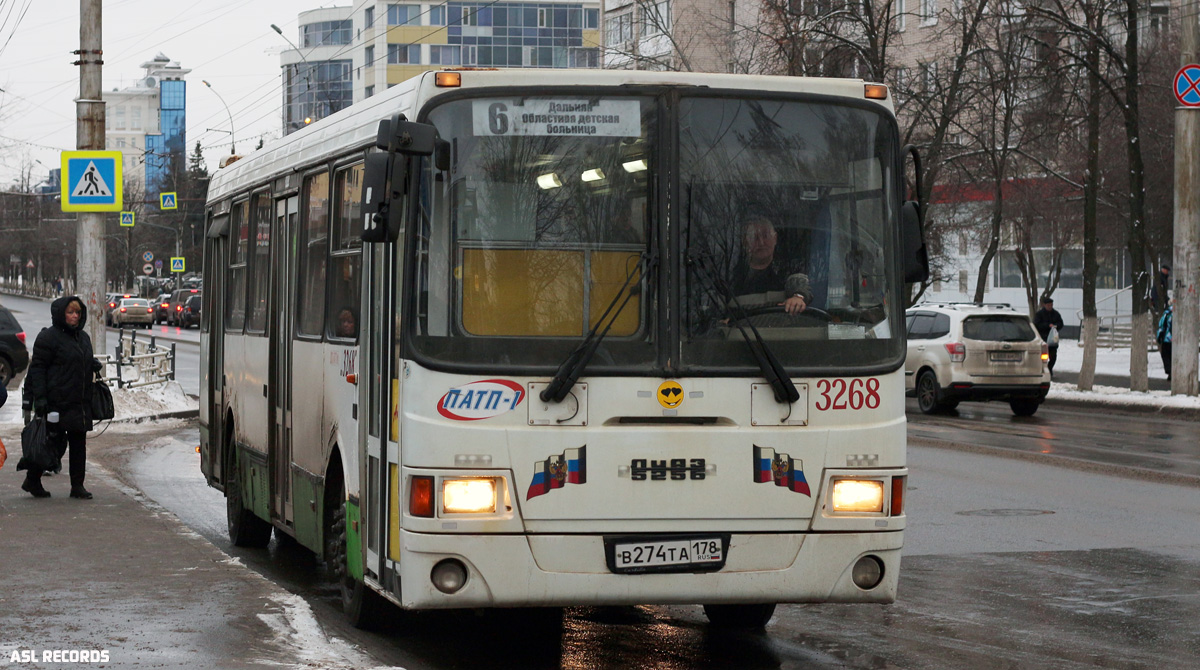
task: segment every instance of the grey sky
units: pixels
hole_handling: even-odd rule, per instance
[[[189,154],[199,139],[210,171],[215,170],[220,156],[229,153],[229,134],[205,129],[230,130],[229,116],[217,96],[200,82],[206,79],[229,105],[240,154],[250,151],[262,136],[268,141],[281,134],[281,84],[278,53],[290,47],[269,25],[278,24],[292,42],[298,42],[297,16],[300,12],[327,6],[350,6],[351,0],[324,3],[319,0],[215,0],[208,2],[169,0],[105,0],[103,10],[104,90],[132,85],[143,73],[139,65],[161,52],[192,72],[187,77],[187,144]],[[60,151],[75,149],[75,98],[78,93],[78,68],[72,65],[78,45],[78,2],[74,0],[0,0],[0,45],[9,40],[0,53],[0,155],[0,188],[8,189],[24,164],[39,160],[48,167],[58,167]],[[44,178],[49,168],[34,163],[34,182]],[[27,10],[16,31],[12,30],[22,10]]]

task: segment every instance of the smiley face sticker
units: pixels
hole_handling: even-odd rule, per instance
[[[676,381],[669,380],[662,383],[659,387],[657,393],[658,402],[666,409],[673,409],[678,408],[683,401],[684,397],[682,386]]]

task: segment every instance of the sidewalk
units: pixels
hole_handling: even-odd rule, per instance
[[[135,491],[128,490],[90,460],[86,485],[96,498],[89,501],[70,499],[67,472],[44,480],[53,497],[38,500],[19,489],[25,473],[15,471],[20,449],[20,436],[7,426],[1,431],[11,457],[0,473],[0,536],[4,577],[0,582],[0,665],[9,665],[14,651],[34,653],[37,662],[10,665],[31,668],[72,667],[160,668],[355,667],[365,660],[351,648],[331,655],[332,643],[320,639],[321,653],[313,655],[314,633],[324,637],[307,604],[231,558]],[[89,451],[141,436],[111,431],[88,444]],[[43,653],[58,650],[89,653],[88,663],[70,662],[67,656],[43,662]]]

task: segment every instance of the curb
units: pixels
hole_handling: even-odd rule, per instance
[[[183,410],[142,416],[130,417],[119,419],[113,419],[108,423],[117,424],[137,424],[145,422],[169,419],[183,419],[198,418],[199,412],[198,408],[193,410]]]
[[[1048,398],[1044,401],[1044,405],[1058,407],[1068,407],[1084,409],[1099,409],[1139,415],[1156,414],[1166,418],[1194,421],[1200,421],[1200,408],[1179,407],[1128,403],[1101,401],[1105,396],[1097,395],[1096,399]]]

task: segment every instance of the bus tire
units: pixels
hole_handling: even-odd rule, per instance
[[[763,630],[770,620],[777,605],[773,603],[760,604],[704,605],[703,609],[711,625],[727,629],[750,630]]]
[[[230,465],[226,472],[233,475],[226,478],[225,490],[227,507],[227,524],[230,541],[236,546],[250,548],[264,548],[268,546],[272,533],[272,525],[261,519],[245,506],[242,494],[241,470],[237,467],[237,457],[231,440],[227,440],[227,447],[231,453],[228,461]]]
[[[338,584],[344,614],[350,624],[359,629],[372,630],[378,627],[388,603],[364,583],[351,575],[348,568],[348,538],[345,499],[340,480],[331,485],[326,494],[325,529],[324,535],[326,542],[325,560],[329,576]]]

